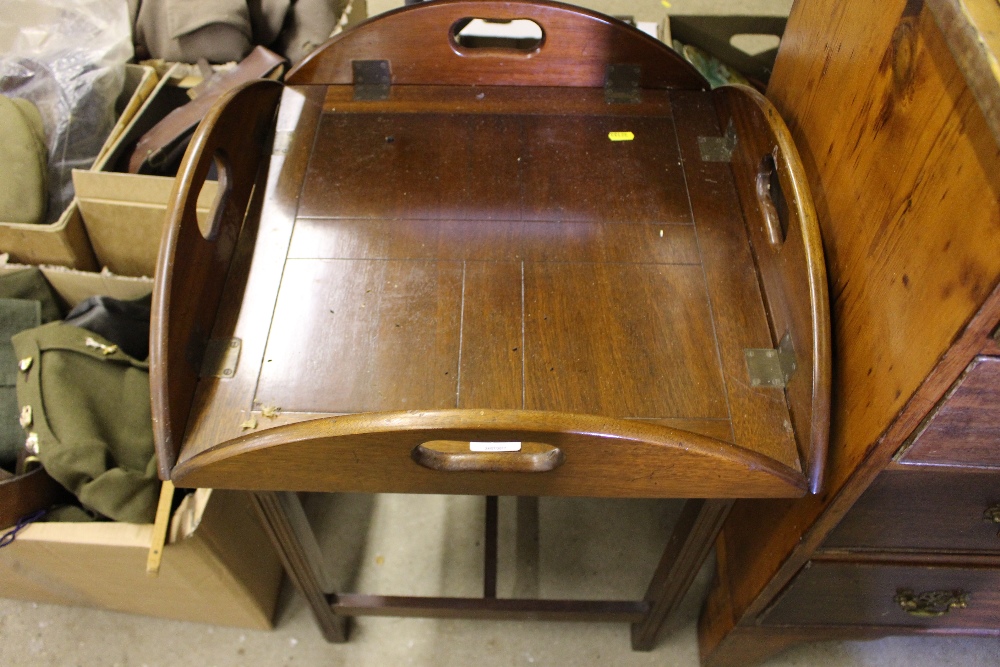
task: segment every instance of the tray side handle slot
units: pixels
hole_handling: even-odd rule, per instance
[[[785,387],[786,398],[802,460],[802,468],[808,476],[811,492],[818,493],[822,486],[829,431],[831,380],[830,308],[824,255],[818,222],[802,163],[788,129],[772,104],[757,91],[745,86],[725,86],[714,91],[722,125],[734,124],[736,140],[731,162],[770,322],[774,347],[794,355],[794,368]]]
[[[177,459],[199,377],[202,359],[210,336],[236,244],[262,162],[283,86],[271,80],[257,80],[236,88],[220,98],[196,129],[179,169],[168,205],[154,283],[150,348],[150,374],[154,436],[160,477],[167,480]],[[218,171],[219,193],[202,227],[196,215],[197,197],[213,165]]]
[[[404,7],[379,15],[327,41],[286,75],[288,85],[319,84],[353,84],[352,61],[383,60],[391,64],[391,85],[465,85],[582,87],[603,88],[608,64],[638,65],[641,69],[641,88],[708,90],[708,83],[699,72],[668,46],[626,24],[590,10],[554,2],[484,2],[473,0],[438,0]],[[535,49],[515,49],[467,48],[456,42],[454,29],[472,17],[489,21],[531,20],[541,28],[543,36]]]
[[[751,450],[688,431],[632,420],[544,411],[447,409],[428,411],[361,413],[309,420],[257,431],[222,443],[180,462],[174,472],[174,483],[196,487],[341,492],[442,493],[480,495],[554,495],[608,497],[799,497],[806,493],[806,478],[799,472]]]

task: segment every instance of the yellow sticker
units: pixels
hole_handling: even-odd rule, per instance
[[[609,132],[608,136],[611,141],[632,141],[634,138],[634,134],[630,131],[613,131]]]
[[[665,7],[667,8],[671,8],[672,7],[671,3],[667,0],[661,0],[661,4]]]

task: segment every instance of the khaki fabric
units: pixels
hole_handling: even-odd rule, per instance
[[[0,95],[0,198],[0,222],[27,223],[31,224],[44,222],[47,203],[47,148],[42,120],[37,108],[29,101]]]
[[[0,298],[19,299],[38,301],[41,305],[41,323],[46,323],[62,319],[63,315],[58,304],[57,296],[40,270],[36,267],[29,267],[24,269],[0,275]]]
[[[338,24],[347,4],[347,0],[295,0],[288,14],[284,28],[273,48],[294,64],[298,63],[319,46],[327,41]]]
[[[147,51],[151,57],[174,61],[193,63],[203,58],[209,62],[222,63],[242,60],[254,45],[268,45],[276,39],[282,28],[291,0],[217,0],[213,2],[198,0],[141,0],[135,10],[134,38],[137,46]]]
[[[16,384],[18,369],[18,361],[10,341],[12,336],[22,331],[36,327],[41,323],[40,304],[36,301],[0,298],[0,470],[15,471],[18,456],[24,447],[25,434],[19,423],[20,411],[16,393]]]
[[[37,440],[38,456],[49,475],[75,494],[84,507],[117,521],[137,523],[153,522],[160,484],[156,474],[150,408],[148,364],[134,359],[96,334],[57,321],[13,336],[14,349],[19,359],[32,358],[32,364],[18,375],[17,394],[21,408],[31,406],[31,422],[24,427],[30,440]]]
[[[55,295],[39,269],[33,267],[23,270],[0,275],[0,469],[14,470],[17,457],[24,447],[25,434],[19,423],[20,411],[16,393],[17,368],[18,362],[11,340],[12,336],[21,331],[37,327],[43,323],[59,319],[61,315]]]

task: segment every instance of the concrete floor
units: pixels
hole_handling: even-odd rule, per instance
[[[274,632],[217,627],[90,610],[0,599],[0,665],[12,666],[233,666],[314,665],[364,667],[403,665],[422,667],[500,667],[550,665],[697,667],[698,663],[695,622],[709,574],[706,568],[654,651],[642,654],[630,651],[628,625],[601,623],[536,623],[364,618],[355,621],[348,644],[331,646],[321,638],[300,596],[285,587]],[[498,590],[501,597],[539,594],[547,597],[640,598],[681,503],[674,501],[622,501],[563,499],[521,500],[503,497],[500,508],[501,542]],[[307,507],[330,558],[331,572],[342,590],[413,595],[477,595],[481,592],[483,499],[472,496],[314,496]],[[766,664],[770,667],[985,667],[1000,664],[1000,641],[974,638],[891,638],[872,642],[829,642],[799,645]]]
[[[301,598],[286,586],[272,632],[253,631],[0,599],[0,666],[226,666],[319,665],[360,667],[394,665],[483,667],[525,665],[560,665],[695,667],[698,663],[695,622],[709,575],[707,566],[652,653],[632,653],[625,624],[488,622],[366,618],[355,621],[348,644],[331,645],[322,640]],[[506,498],[501,500],[500,596],[640,598],[680,505],[674,501],[610,501],[543,499],[537,503]],[[476,595],[481,591],[483,499],[466,497],[330,496],[311,499],[310,513],[328,548],[332,571],[344,590],[396,594],[435,595]],[[898,637],[869,642],[826,642],[796,646],[766,664],[770,667],[981,667],[1000,665],[1000,640],[962,637]],[[665,14],[787,14],[791,0],[584,0],[578,3],[611,14],[629,14],[642,21],[660,21]],[[402,0],[366,0],[369,16],[399,5]]]

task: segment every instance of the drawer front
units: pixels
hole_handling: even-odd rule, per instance
[[[1000,358],[982,356],[976,358],[939,406],[925,426],[901,456],[902,461],[908,463],[942,464],[1000,468]]]
[[[846,515],[824,543],[824,548],[889,550],[898,549],[986,552],[1000,552],[1000,472],[957,472],[952,470],[917,467],[913,470],[898,470],[883,472]]]
[[[1000,571],[985,568],[938,567],[854,562],[812,561],[800,572],[774,605],[764,612],[759,620],[762,625],[862,625],[961,628],[995,627],[1000,616]]]

